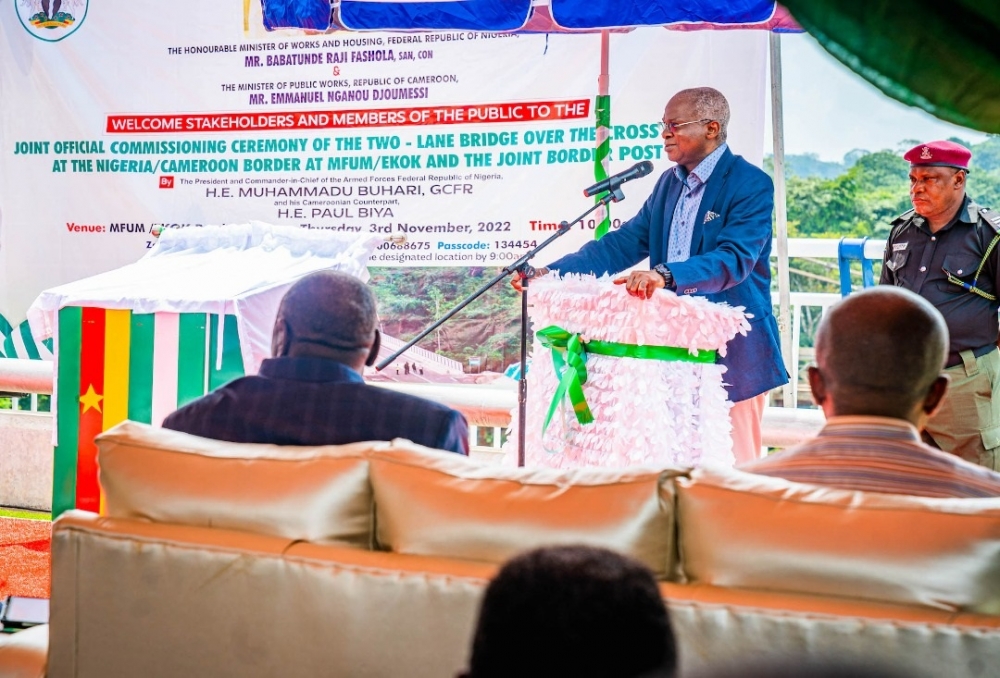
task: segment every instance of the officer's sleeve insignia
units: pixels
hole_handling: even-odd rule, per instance
[[[992,210],[986,207],[979,207],[979,216],[984,219],[993,228],[995,232],[1000,233],[1000,213]]]

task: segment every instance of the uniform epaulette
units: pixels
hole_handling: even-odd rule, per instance
[[[903,213],[890,222],[892,226],[898,225],[910,219],[915,213],[915,209],[911,208],[911,209]]]
[[[978,211],[980,217],[990,224],[994,231],[1000,234],[1000,213],[994,211],[986,207],[980,207]]]
[[[889,241],[893,240],[902,230],[905,226],[915,214],[915,209],[910,209],[897,217],[890,222],[890,226]]]

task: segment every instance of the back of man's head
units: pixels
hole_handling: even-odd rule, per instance
[[[675,646],[667,612],[652,572],[642,564],[606,549],[582,546],[545,547],[521,554],[505,564],[486,590],[474,636],[468,678],[512,677],[527,678],[560,676],[616,678],[673,676],[676,664]]]
[[[291,286],[280,303],[272,339],[272,353],[277,356],[329,358],[361,369],[377,341],[377,313],[374,295],[362,281],[345,273],[329,270],[323,270],[307,275]]]
[[[828,398],[830,402],[820,402],[827,414],[888,416],[913,421],[922,412],[926,412],[925,402],[930,396],[934,406],[943,393],[944,380],[939,376],[947,358],[948,331],[942,315],[925,299],[905,289],[888,286],[880,286],[852,294],[829,309],[817,330],[815,345],[817,367],[810,371],[810,380],[817,402]]]

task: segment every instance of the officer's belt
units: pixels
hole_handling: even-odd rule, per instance
[[[945,367],[948,368],[954,367],[963,363],[962,357],[960,352],[950,352]],[[977,358],[990,353],[998,348],[996,344],[988,344],[988,345],[972,350],[973,355]]]

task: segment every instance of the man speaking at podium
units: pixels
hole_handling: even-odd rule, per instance
[[[789,381],[781,356],[777,324],[772,314],[770,260],[772,234],[773,184],[767,174],[730,151],[725,141],[730,114],[728,100],[716,89],[704,87],[678,91],[667,104],[661,124],[666,156],[677,165],[663,173],[639,213],[622,227],[535,272],[537,276],[551,269],[564,273],[616,274],[649,257],[652,270],[637,270],[615,280],[635,296],[648,299],[656,289],[665,288],[682,295],[702,295],[710,301],[745,307],[752,328],[747,336],[737,335],[729,344],[726,357],[718,360],[728,368],[724,377],[732,407],[734,453],[737,465],[758,458],[761,448],[761,420],[768,391]],[[513,286],[520,289],[519,277],[515,275]]]

